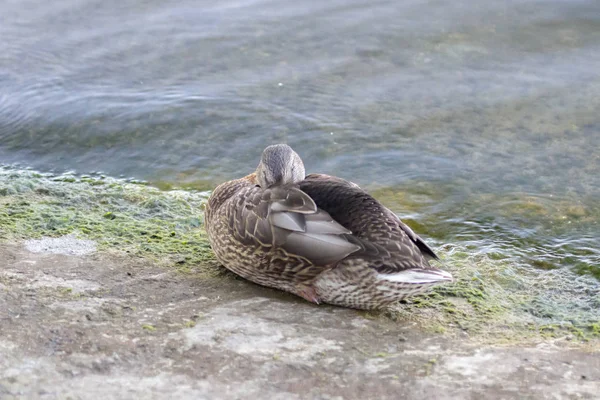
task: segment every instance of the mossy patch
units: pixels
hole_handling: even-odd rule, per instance
[[[143,329],[150,332],[154,332],[158,329],[154,326],[149,324],[144,324],[146,325],[142,325],[142,329]]]
[[[412,320],[418,322],[425,329],[435,333],[447,333],[459,336],[465,335],[497,343],[511,343],[546,338],[565,338],[575,341],[598,341],[600,337],[600,287],[595,279],[582,277],[568,271],[543,271],[533,270],[501,260],[495,260],[480,254],[463,258],[462,252],[446,246],[440,253],[444,267],[453,273],[456,282],[436,287],[424,295],[407,299],[397,306],[384,312],[384,316],[397,320]]]
[[[57,237],[70,234],[95,241],[100,249],[121,251],[134,255],[146,257],[175,266],[184,271],[194,268],[201,268],[205,273],[216,274],[220,273],[203,228],[203,203],[207,197],[206,193],[200,192],[173,191],[165,192],[143,184],[127,182],[104,177],[87,177],[43,175],[29,171],[20,171],[2,168],[0,172],[0,239],[9,240],[44,237]]]

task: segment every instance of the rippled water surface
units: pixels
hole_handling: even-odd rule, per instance
[[[304,158],[308,171],[339,175],[365,186],[439,246],[460,246],[470,252],[543,270],[566,269],[600,277],[600,2],[594,0],[440,1],[267,1],[65,0],[52,2],[36,0],[5,0],[0,5],[0,161],[47,170],[100,171],[158,182],[209,188],[221,181],[251,172],[265,144],[289,142]]]

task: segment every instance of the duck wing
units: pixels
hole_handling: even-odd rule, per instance
[[[326,211],[319,209],[312,198],[296,186],[281,186],[263,190],[258,187],[250,187],[245,189],[237,196],[238,202],[230,216],[230,223],[237,239],[250,246],[278,247],[284,250],[292,257],[302,257],[308,260],[311,264],[324,266],[333,265],[342,259],[359,250],[360,246],[350,242],[346,236],[351,232],[335,221]]]
[[[305,180],[300,183],[299,187],[313,199],[318,207],[329,213],[331,217],[347,229],[351,231],[356,239],[357,244],[362,243],[363,252],[377,254],[377,258],[386,261],[387,267],[404,269],[411,268],[431,268],[426,259],[439,259],[434,251],[390,210],[355,184],[340,178],[321,174],[312,174],[307,176]]]

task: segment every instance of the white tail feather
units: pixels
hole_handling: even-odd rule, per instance
[[[436,270],[414,269],[406,270],[391,274],[378,274],[378,278],[392,282],[420,284],[428,283],[432,283],[444,281],[452,281],[452,275],[446,271],[435,269]]]

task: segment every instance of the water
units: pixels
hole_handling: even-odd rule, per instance
[[[0,5],[0,161],[46,170],[102,171],[107,174],[205,188],[252,171],[264,146],[286,141],[303,156],[308,171],[336,174],[367,187],[437,245],[448,243],[494,259],[506,259],[541,271],[561,269],[600,277],[600,55],[600,3],[594,0],[516,1],[314,1],[68,0],[51,2],[36,0],[4,0]]]

